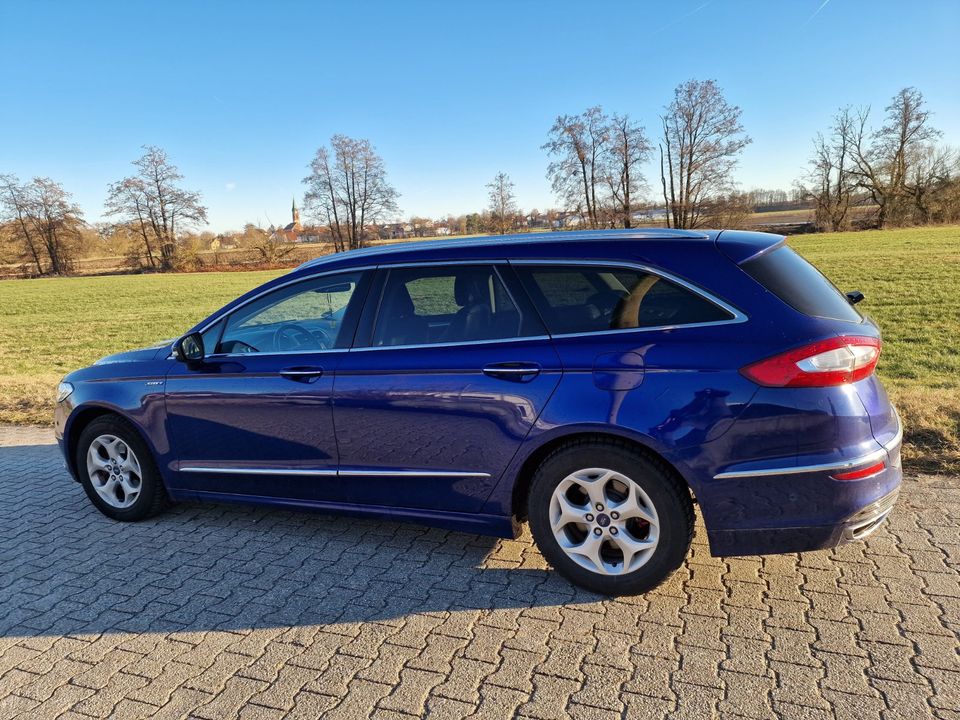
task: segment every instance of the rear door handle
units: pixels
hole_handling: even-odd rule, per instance
[[[481,372],[490,377],[517,382],[527,382],[535,378],[541,371],[541,366],[535,363],[519,362],[506,362],[486,365]]]
[[[312,367],[300,366],[296,367],[285,368],[279,372],[280,376],[290,380],[301,382],[312,382],[323,375],[323,369],[318,367]]]

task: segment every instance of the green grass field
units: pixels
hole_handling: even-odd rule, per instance
[[[877,320],[883,331],[885,343],[879,371],[905,417],[908,441],[907,460],[916,469],[960,472],[960,227],[931,228],[797,236],[790,243],[823,270],[842,289],[861,289],[868,299],[860,306]],[[144,275],[0,281],[0,423],[50,423],[53,388],[65,373],[110,353],[174,337],[237,295],[277,275],[278,271],[256,272]]]

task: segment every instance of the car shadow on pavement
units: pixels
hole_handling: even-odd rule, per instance
[[[93,634],[120,632],[184,632],[326,625],[396,619],[414,613],[513,608],[597,601],[600,596],[578,590],[547,568],[528,537],[513,542],[408,524],[229,505],[179,504],[161,516],[139,523],[117,523],[96,512],[79,485],[69,478],[55,447],[46,444],[0,448],[0,637]]]

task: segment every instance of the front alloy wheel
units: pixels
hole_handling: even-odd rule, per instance
[[[95,438],[89,445],[86,465],[91,484],[96,492],[106,503],[115,508],[122,509],[132,506],[138,498],[142,485],[142,470],[136,455],[130,447],[115,435],[105,434]]]
[[[81,431],[77,442],[74,460],[78,476],[88,497],[102,513],[116,520],[135,521],[155,515],[167,507],[169,500],[149,447],[134,426],[118,416],[105,415],[95,419]]]

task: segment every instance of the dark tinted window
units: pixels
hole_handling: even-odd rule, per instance
[[[837,288],[812,265],[789,247],[783,246],[742,264],[742,268],[752,277],[785,302],[802,313],[812,316],[848,321],[860,322],[862,317]]]
[[[552,334],[681,325],[728,320],[733,317],[730,313],[695,293],[657,275],[627,268],[583,266],[519,266],[517,270]]]
[[[373,336],[373,346],[417,345],[449,342],[454,343],[513,338],[540,334],[544,332],[537,319],[519,309],[493,266],[479,265],[398,268],[389,271],[384,287]]]

